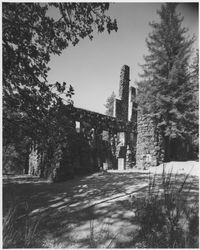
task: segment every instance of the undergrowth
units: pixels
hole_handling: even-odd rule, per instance
[[[199,228],[198,201],[197,201],[190,206],[187,203],[188,198],[190,198],[190,194],[192,183],[189,179],[189,174],[185,176],[181,184],[177,174],[172,176],[172,170],[170,173],[166,173],[164,167],[163,168],[161,183],[158,183],[156,174],[151,178],[149,179],[148,194],[143,198],[136,201],[136,219],[140,227],[137,237],[135,239],[135,247],[138,248],[198,248],[199,246],[198,242]]]
[[[24,248],[39,247],[39,236],[37,230],[39,224],[41,219],[37,217],[38,218],[32,218],[28,216],[28,207],[27,203],[22,203],[24,204],[11,204],[9,209],[5,216],[3,218],[3,248]],[[22,215],[20,212],[22,209],[26,212]]]

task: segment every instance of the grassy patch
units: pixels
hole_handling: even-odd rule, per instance
[[[26,203],[22,204],[18,204],[14,203],[11,205],[3,219],[3,248],[24,248],[39,247],[40,243],[39,242],[40,238],[37,229],[40,222],[40,218],[39,217],[33,218],[29,217],[28,214],[28,206]],[[27,213],[20,215],[23,208]]]
[[[198,223],[199,219],[198,210],[198,200],[191,205],[187,202],[190,198],[191,189],[192,185],[191,180],[189,182],[189,175],[186,175],[180,184],[178,179],[178,175],[172,175],[172,170],[170,173],[166,173],[163,167],[162,178],[160,184],[157,181],[157,176],[155,175],[150,179],[148,192],[146,196],[142,199],[137,200],[136,205],[136,218],[140,226],[137,236],[135,239],[135,247],[138,248],[198,248],[198,243],[199,227]]]

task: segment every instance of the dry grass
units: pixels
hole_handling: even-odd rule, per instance
[[[137,209],[136,217],[140,225],[140,229],[135,243],[135,247],[140,248],[198,248],[198,236],[199,232],[198,217],[198,199],[190,207],[187,202],[190,198],[192,183],[189,179],[189,174],[185,176],[181,183],[178,180],[178,174],[172,175],[172,171],[166,174],[164,168],[163,169],[162,178],[159,186],[158,183],[156,173],[149,181],[149,187],[147,195],[136,203]]]
[[[23,215],[24,216],[19,215],[19,211],[23,208],[21,208],[20,204],[12,203],[8,211],[4,217],[3,220],[3,248],[26,248],[37,247],[39,243],[39,239],[37,229],[40,222],[40,218],[38,217],[34,218],[28,217],[28,213]],[[25,210],[28,210],[28,206],[27,204],[23,204]]]

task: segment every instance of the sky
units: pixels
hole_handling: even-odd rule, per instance
[[[110,4],[110,7],[106,14],[117,19],[118,31],[114,31],[110,34],[106,31],[100,34],[94,33],[94,37],[92,41],[87,38],[83,39],[75,46],[70,46],[65,49],[60,56],[52,56],[49,65],[51,69],[48,76],[49,83],[60,82],[66,82],[74,87],[75,93],[73,98],[74,106],[105,114],[105,109],[104,105],[113,90],[118,96],[120,75],[121,68],[125,64],[130,67],[130,85],[135,86],[135,81],[140,79],[138,75],[141,71],[139,64],[143,64],[143,55],[146,55],[148,52],[145,41],[151,29],[149,22],[154,21],[158,21],[159,17],[156,12],[160,7],[162,3],[138,3],[130,2],[128,3],[118,3]],[[188,34],[191,37],[194,33],[198,39],[198,11],[194,4],[188,3],[180,3],[176,10],[181,13],[184,18],[182,26],[189,29]],[[198,47],[198,40],[194,44],[194,49]]]

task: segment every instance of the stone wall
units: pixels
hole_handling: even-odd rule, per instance
[[[136,102],[136,89],[132,86],[130,86],[129,91],[129,100],[128,115],[128,121],[135,121],[136,123],[137,119],[137,108],[138,106]]]
[[[114,102],[114,107],[113,114],[114,112],[113,116],[117,118],[119,120],[123,120],[123,118],[124,118],[122,114],[123,114],[123,112],[122,101],[116,98]]]
[[[53,156],[49,167],[45,162],[45,156],[50,154],[42,152],[43,157],[39,154],[34,146],[31,152],[29,162],[29,174],[33,174],[47,176],[46,171],[50,170],[54,175],[54,180],[63,180],[79,172],[97,171],[103,168],[121,169],[129,169],[134,167],[143,168],[145,158],[147,154],[151,156],[151,165],[155,166],[162,162],[164,157],[163,144],[159,131],[154,121],[149,117],[138,114],[138,106],[136,102],[136,90],[133,86],[129,87],[129,67],[125,64],[121,70],[120,78],[119,99],[115,99],[114,113],[114,117],[108,116],[87,110],[70,106],[63,106],[61,112],[62,116],[67,118],[73,126],[73,139],[65,139],[69,149],[61,150],[61,156],[59,161],[53,159],[59,158]],[[67,134],[62,136],[67,138]],[[42,166],[42,171],[39,167]]]
[[[104,167],[112,169],[117,169],[118,167],[117,163],[119,159],[123,159],[125,163],[123,167],[125,169],[126,161],[130,163],[126,165],[130,167],[132,163],[131,152],[129,150],[127,155],[127,145],[129,145],[129,149],[133,147],[134,143],[128,139],[130,133],[136,133],[136,122],[125,122],[112,117],[87,110],[68,106],[65,106],[59,111],[65,122],[61,123],[65,126],[66,122],[72,125],[72,130],[69,138],[66,130],[62,138],[66,141],[66,145],[62,146],[64,142],[60,142],[61,149],[52,148],[51,153],[47,148],[45,152],[39,152],[37,146],[37,142],[32,149],[29,158],[29,175],[35,175],[47,178],[51,177],[55,181],[62,181],[66,180],[74,175],[97,171],[98,171]]]
[[[117,149],[119,153],[118,160],[120,167],[118,167],[122,170],[123,169],[128,169],[132,168],[135,164],[136,142],[136,134],[137,114],[136,91],[135,87],[130,86],[129,88],[130,76],[130,70],[128,66],[124,65],[121,70],[120,78],[119,93],[119,99],[115,99],[114,113],[114,117],[118,120],[121,120],[126,123],[126,129],[122,130],[121,131],[121,132],[125,132],[124,134],[124,138],[125,142],[124,145],[118,144]]]
[[[156,123],[148,116],[146,116],[138,114],[137,125],[137,134],[136,155],[136,167],[139,168],[144,168],[145,163],[147,155],[150,155],[151,161],[151,166],[156,166],[162,163],[164,159],[164,153],[163,142],[162,137],[160,133],[159,128],[157,128]]]

